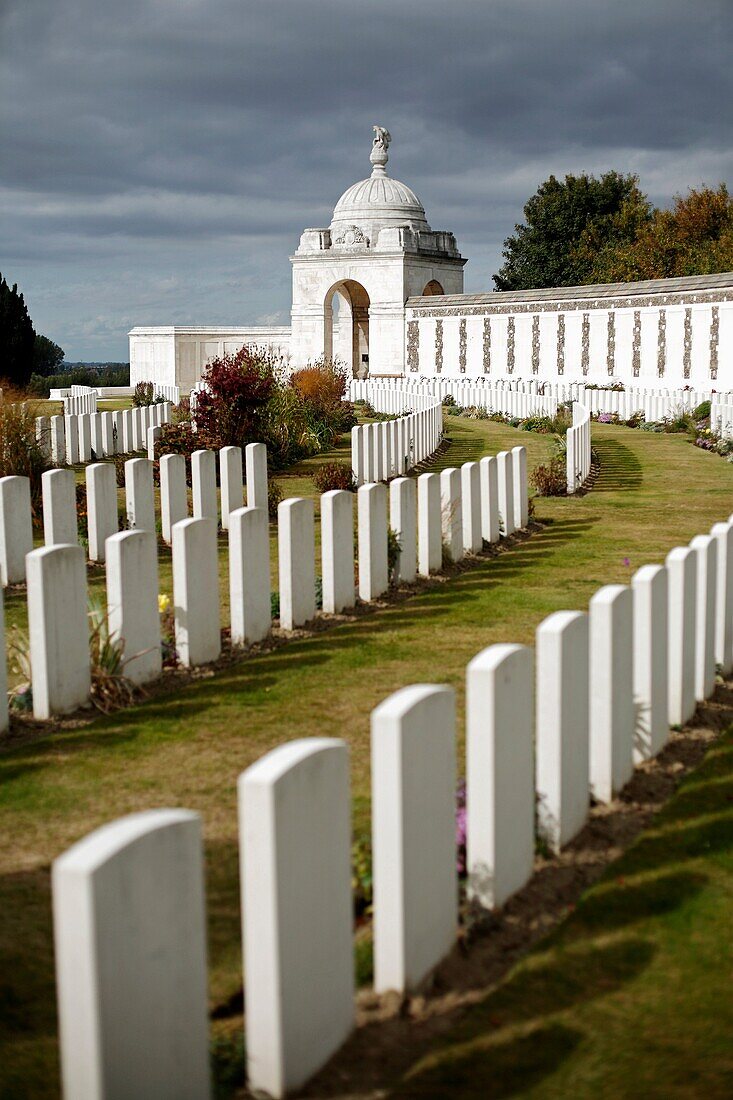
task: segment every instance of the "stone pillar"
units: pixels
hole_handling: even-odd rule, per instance
[[[404,992],[415,989],[450,950],[455,940],[458,921],[455,822],[456,761],[455,756],[455,700],[452,688],[420,685],[398,690],[371,713],[372,835],[374,893],[374,987],[377,994],[393,990]]]
[[[321,495],[321,535],[323,612],[336,615],[346,608],[353,608],[355,600],[354,571],[354,532],[353,493],[342,490],[332,490]]]
[[[528,488],[527,457],[526,448],[522,446],[515,446],[511,452],[513,459],[513,488],[514,524],[516,529],[526,529],[529,520],[528,501]]]
[[[532,652],[520,645],[499,644],[488,647],[470,662],[467,669],[466,725],[467,811],[467,858],[469,895],[486,908],[499,907],[528,881],[533,871],[535,806],[533,742]]]
[[[147,458],[133,458],[124,463],[127,523],[130,529],[146,530],[156,534],[156,524],[153,481],[153,463]]]
[[[238,784],[240,833],[244,968],[245,972],[246,1043],[249,1087],[279,1098],[301,1087],[341,1047],[354,1024],[353,912],[350,857],[351,831],[347,745],[331,738],[294,740],[273,750],[239,776]]]
[[[229,446],[220,449],[219,456],[221,511],[221,523],[224,530],[229,528],[229,514],[236,509],[241,509],[244,504],[242,454],[241,447]]]
[[[260,508],[242,507],[231,512],[229,518],[229,575],[231,630],[231,640],[233,645],[251,644],[262,640],[270,633],[272,616],[271,600],[269,524],[267,510]]]
[[[87,600],[86,569],[83,550],[79,545],[53,545],[32,551],[26,558],[28,619],[33,690],[33,714],[36,719],[48,719],[54,714],[68,713],[87,702],[91,688]]]
[[[441,570],[442,566],[441,499],[440,475],[427,473],[419,476],[417,480],[418,506],[418,573],[424,577]]]
[[[175,809],[131,814],[91,833],[54,861],[52,874],[54,931],[63,1089],[64,1096],[76,1100],[100,1100],[115,1097],[175,1097],[179,1100],[209,1100],[210,1088],[205,915],[201,824],[197,814]]]
[[[216,523],[211,518],[194,518],[181,521],[172,528],[173,587],[176,649],[181,664],[190,667],[210,662],[219,658],[221,647]]]
[[[214,452],[207,450],[196,450],[191,456],[193,511],[194,518],[208,518],[214,520],[216,526],[218,522],[218,512],[216,482],[216,461]]]
[[[158,609],[158,571],[156,537],[151,531],[134,530],[116,533],[109,538],[106,545],[107,555],[106,583],[110,635],[122,641],[125,659],[124,674],[135,683],[143,684],[161,675],[162,665],[160,619]]]
[[[552,851],[557,852],[582,829],[587,819],[589,803],[589,641],[588,616],[582,612],[559,611],[546,618],[536,631],[536,779],[538,824],[540,832]]]
[[[697,590],[696,552],[688,547],[677,547],[667,555],[666,564],[668,572],[668,655],[669,723],[672,727],[684,725],[695,713],[695,647]]]
[[[184,456],[179,454],[167,454],[160,457],[160,496],[162,533],[164,541],[170,545],[172,541],[172,529],[174,525],[188,516],[188,506],[186,476],[186,461]]]
[[[460,560],[463,556],[463,528],[460,469],[455,468],[447,468],[440,473],[441,499],[441,518],[442,540],[447,550],[451,561],[455,562]]]
[[[636,571],[632,578],[634,643],[633,647],[634,667],[633,680],[636,717],[634,735],[634,763],[652,758],[663,748],[668,738],[668,595],[667,570],[664,566],[648,565]]]
[[[462,528],[463,548],[465,552],[475,554],[481,551],[483,543],[481,527],[481,497],[480,468],[478,462],[469,462],[462,465],[461,470]]]
[[[717,543],[716,623],[715,632],[715,662],[722,667],[724,675],[729,675],[733,667],[733,524],[726,522],[713,525],[711,532]]]
[[[376,599],[386,591],[389,585],[388,566],[388,534],[387,511],[388,493],[386,485],[381,483],[364,485],[359,488],[357,493],[358,515],[358,560],[359,598],[367,602]]]
[[[266,445],[262,443],[250,443],[245,448],[246,479],[247,489],[247,506],[261,508],[268,512],[268,481],[267,452]]]
[[[400,548],[395,568],[395,582],[410,584],[414,582],[417,570],[417,502],[416,483],[414,478],[399,477],[390,483],[390,527],[395,532]]]
[[[25,556],[33,549],[33,537],[30,486],[30,481],[28,477],[10,475],[0,478],[0,582],[3,587],[24,582],[26,578]]]
[[[118,515],[116,471],[113,463],[94,463],[87,466],[85,473],[87,497],[88,543],[89,560],[100,563],[105,561],[105,543],[108,538],[117,533],[119,524]]]
[[[633,602],[631,588],[619,585],[607,585],[597,591],[590,601],[590,774],[593,793],[600,802],[610,802],[621,791],[633,773],[634,708],[633,699]]]
[[[66,469],[53,469],[43,473],[41,478],[42,486],[44,541],[47,546],[58,544],[70,544],[78,542],[75,480],[73,471]]]
[[[498,483],[498,466],[496,458],[492,456],[487,456],[480,459],[481,506],[482,539],[489,543],[498,542],[500,537]]]
[[[292,630],[315,618],[315,561],[314,508],[312,499],[292,498],[279,503],[278,512],[278,537],[280,625],[284,630]]]

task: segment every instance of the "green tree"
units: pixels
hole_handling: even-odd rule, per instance
[[[654,210],[653,216],[641,228],[632,241],[608,241],[601,247],[593,249],[592,242],[588,241],[588,257],[592,260],[591,281],[610,282],[718,273],[733,270],[733,199],[722,182],[716,189],[704,187],[698,190],[691,189],[686,196],[676,196],[670,210]]]
[[[503,252],[505,263],[494,277],[496,290],[507,291],[578,285],[593,281],[594,251],[613,242],[619,245],[635,241],[641,229],[652,219],[652,206],[638,187],[638,177],[610,171],[597,178],[591,175],[567,175],[562,183],[553,175],[541,185],[524,207],[525,223],[515,225],[515,233],[505,240]]]
[[[15,385],[22,387],[26,384],[33,369],[33,358],[35,339],[35,333],[22,295],[15,284],[11,288],[0,273],[0,376]]]
[[[64,358],[64,352],[61,347],[43,335],[36,334],[34,344],[34,373],[43,376],[53,374],[60,368]]]

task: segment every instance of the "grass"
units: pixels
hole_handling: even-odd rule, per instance
[[[241,985],[236,823],[236,776],[264,752],[290,738],[315,735],[345,737],[350,744],[355,829],[366,830],[369,819],[369,712],[392,691],[409,683],[441,681],[455,686],[462,721],[464,666],[482,647],[505,640],[531,644],[536,626],[548,613],[563,608],[583,608],[600,584],[627,581],[635,568],[656,560],[732,512],[733,467],[677,437],[594,424],[593,437],[602,465],[594,490],[584,497],[538,501],[537,514],[549,524],[525,544],[407,602],[238,665],[165,698],[95,722],[91,727],[59,733],[0,755],[0,914],[0,1015],[5,1027],[5,1054],[0,1060],[0,1096],[57,1096],[57,1059],[48,874],[52,858],[93,828],[122,814],[156,806],[184,806],[201,812],[205,825],[212,1007],[235,997]],[[439,464],[453,465],[521,443],[528,447],[530,468],[546,457],[549,440],[490,422],[449,419],[447,427],[455,442]],[[239,1017],[216,1022],[217,1042],[238,1031]]]
[[[733,736],[729,730],[631,848],[581,900],[572,916],[523,960],[491,994],[471,1011],[430,1056],[415,1065],[389,1095],[402,1098],[455,1096],[491,1100],[511,1096],[547,1100],[570,1096],[594,1098],[721,1098],[733,1096],[733,999],[729,993],[733,966]]]

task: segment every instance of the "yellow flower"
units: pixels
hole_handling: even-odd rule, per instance
[[[167,594],[161,593],[158,597],[158,609],[160,614],[165,613],[169,609],[171,602],[170,598]]]

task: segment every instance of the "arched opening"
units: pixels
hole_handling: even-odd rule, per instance
[[[422,292],[422,296],[444,295],[445,292],[442,286],[437,280],[433,279],[427,283]]]
[[[369,370],[369,312],[370,300],[366,289],[356,281],[348,279],[335,284],[328,292],[324,302],[324,356],[328,359],[337,359],[344,363],[354,377],[366,377]]]

